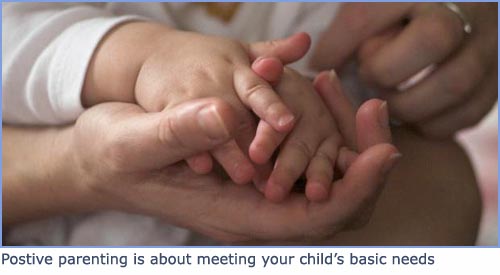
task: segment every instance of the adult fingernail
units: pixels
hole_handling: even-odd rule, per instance
[[[224,140],[230,137],[230,133],[215,106],[211,105],[205,107],[198,112],[197,117],[199,125],[204,132],[209,138],[217,140]]]
[[[379,107],[378,114],[378,118],[380,126],[384,128],[389,128],[389,117],[387,105],[387,101],[384,101]]]
[[[402,154],[400,153],[392,153],[386,161],[382,169],[384,174],[386,174],[390,171],[391,171],[394,166],[397,162],[402,156]]]
[[[334,69],[331,69],[329,72],[329,77],[332,87],[336,90],[341,91],[342,89],[338,75]]]
[[[329,72],[329,76],[331,81],[334,82],[338,80],[338,76],[335,70],[333,69],[332,68]]]

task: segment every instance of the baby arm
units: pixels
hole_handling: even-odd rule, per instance
[[[140,22],[133,22],[118,27],[105,38],[95,53],[87,73],[82,98],[83,103],[88,106],[107,101],[136,102],[148,112],[156,112],[167,111],[177,105],[193,99],[212,97],[225,101],[236,111],[241,128],[233,134],[235,138],[210,153],[219,162],[235,182],[242,183],[250,181],[255,176],[255,169],[245,153],[251,142],[255,132],[254,113],[269,124],[277,132],[287,132],[292,128],[295,118],[269,84],[256,75],[250,68],[250,61],[264,52],[265,44],[246,45],[231,40],[174,30],[162,25]],[[268,54],[276,54],[284,62],[289,62],[300,58],[308,48],[309,40],[305,34],[290,37],[287,42],[269,43],[276,46],[268,50]],[[210,156],[205,155],[201,159],[207,160]],[[292,47],[286,45],[299,45]]]

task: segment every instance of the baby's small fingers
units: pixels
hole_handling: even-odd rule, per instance
[[[316,146],[312,146],[302,140],[297,140],[291,139],[285,143],[276,161],[275,166],[267,185],[265,194],[267,199],[276,202],[282,201],[287,197],[295,182],[305,170],[315,150]]]
[[[320,96],[334,118],[339,130],[348,146],[354,149],[356,148],[356,128],[355,119],[356,111],[343,89],[340,80],[333,69],[331,72],[322,72],[315,78],[314,83],[315,89]]]
[[[329,197],[330,189],[333,180],[335,163],[337,157],[339,144],[339,139],[332,137],[324,141],[320,146],[311,161],[307,169],[306,174],[307,181],[305,193],[307,198],[311,201],[321,201],[325,200]]]
[[[195,173],[200,174],[206,174],[212,171],[213,166],[213,162],[211,157],[209,153],[205,152],[204,152],[188,158],[187,157],[186,161],[188,165]]]
[[[268,83],[258,76],[249,68],[241,68],[236,71],[234,77],[234,86],[240,100],[254,112],[257,116],[270,124],[276,131],[287,132],[291,130],[293,126],[295,118],[293,114],[284,103],[277,93],[272,88]]]
[[[287,134],[275,131],[265,120],[261,120],[258,125],[255,137],[250,146],[249,151],[249,155],[252,161],[258,164],[263,164],[270,160],[274,152],[285,138]]]
[[[229,176],[235,183],[242,184],[246,183],[251,181],[255,173],[255,169],[250,161],[247,157],[238,146],[234,140],[233,140],[216,148],[211,152],[214,157],[221,165]]]

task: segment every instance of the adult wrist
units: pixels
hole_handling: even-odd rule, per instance
[[[18,128],[5,126],[2,145],[4,149],[3,155],[4,161],[2,178],[4,199],[3,203],[4,217],[4,222],[6,226],[53,216],[80,213],[92,211],[97,208],[89,193],[82,187],[72,155],[74,150],[71,140],[72,131],[73,127],[61,128]]]
[[[58,182],[60,182],[61,193],[61,205],[64,205],[69,213],[85,213],[105,209],[104,203],[105,199],[90,188],[89,182],[91,178],[82,165],[81,159],[75,138],[75,127],[73,126],[58,133],[54,139],[54,143],[59,145],[55,150],[54,154],[57,158],[55,174],[59,175]]]

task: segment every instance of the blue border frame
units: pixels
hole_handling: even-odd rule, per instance
[[[499,202],[500,194],[500,190],[498,182],[498,177],[497,179],[497,247],[500,247],[500,230],[499,226],[500,222],[500,200]],[[500,49],[500,45],[499,47],[497,43],[498,48],[497,51],[497,75],[498,73],[497,79],[500,78],[500,70],[498,70],[499,66],[498,49]],[[500,143],[500,139],[498,136],[498,127],[497,130],[497,157],[500,152],[498,148],[498,144]],[[499,25],[500,27],[500,20],[498,16],[497,17],[497,29]],[[498,85],[497,88],[497,105],[498,103],[498,94],[500,94],[498,90]],[[498,124],[498,120],[500,116],[499,116],[497,112],[497,126]],[[498,160],[497,158],[497,175],[498,173]],[[497,5],[497,14],[500,9]]]
[[[109,248],[113,249],[120,248],[234,248],[285,248],[297,248],[312,247],[310,246],[21,246],[3,246],[3,211],[0,211],[0,221],[2,221],[2,226],[0,226],[0,248],[61,248]],[[499,228],[500,214],[500,203],[498,202],[498,198],[500,198],[500,191],[497,181],[497,244],[492,246],[314,246],[314,248],[396,248],[500,248],[500,232]],[[320,0],[310,2],[382,2],[380,1],[364,0],[346,1],[328,1]],[[53,1],[1,1],[4,2],[83,2],[81,1],[62,1],[57,0]],[[3,209],[2,184],[0,179],[0,210]],[[135,1],[126,0],[122,1],[107,1],[110,2],[162,2],[160,1]],[[0,141],[2,140],[3,126],[0,130]],[[411,1],[381,1],[384,2],[413,2]],[[172,2],[200,2],[198,1],[180,1],[169,1]],[[304,2],[302,1],[274,1],[277,2]],[[207,2],[231,2],[229,1],[204,1]],[[270,2],[268,1],[243,1],[246,2]],[[85,2],[103,2],[101,1],[91,0]],[[464,1],[460,0],[454,2],[474,2],[472,1]],[[2,3],[0,10],[3,15],[3,5]],[[418,2],[438,2],[426,0]],[[497,17],[498,25],[500,25],[500,19]],[[480,1],[483,2],[499,2],[497,1]],[[497,113],[497,124],[500,117]],[[2,146],[0,149],[0,153],[3,155]],[[497,70],[499,79],[500,77],[500,71]],[[2,175],[2,166],[0,169],[0,175]],[[500,143],[500,139],[497,135],[498,143]],[[497,148],[498,153],[500,154],[500,149]],[[3,161],[3,157],[0,161],[0,165]],[[3,72],[2,74],[2,84],[3,82]],[[2,98],[0,98],[0,103],[2,103]],[[0,118],[2,118],[2,113],[0,113]],[[0,22],[0,26],[2,26],[2,22]],[[3,65],[0,70],[3,70]]]

